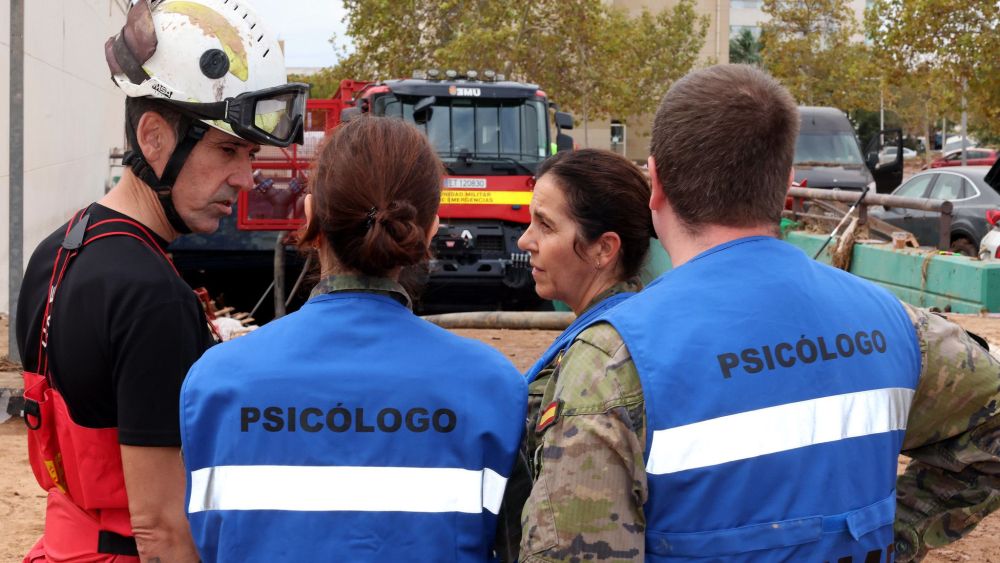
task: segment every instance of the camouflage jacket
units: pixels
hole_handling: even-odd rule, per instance
[[[551,381],[551,376],[561,362],[564,354],[560,354],[537,374],[536,378],[529,386],[528,406],[525,423],[525,432],[520,448],[518,460],[507,485],[501,509],[495,549],[501,560],[505,562],[518,561],[518,550],[521,538],[521,511],[531,490],[534,479],[537,474],[535,455],[540,452],[535,430],[546,390]],[[616,284],[596,296],[585,308],[584,312],[613,295],[626,292],[639,292],[642,288],[642,282],[637,278],[632,278]]]
[[[646,427],[642,391],[635,365],[619,334],[609,324],[598,324],[582,332],[547,382],[540,405],[559,404],[557,417],[541,436],[537,479],[522,513],[521,561],[538,562],[573,560],[640,561],[644,558],[645,519],[643,509],[648,493],[644,462]],[[929,550],[960,538],[1000,505],[1000,363],[958,326],[936,315],[905,305],[917,333],[922,355],[922,371],[904,439],[903,453],[912,459],[897,484],[896,561],[919,561]]]
[[[319,295],[348,291],[352,292],[371,293],[385,295],[399,302],[408,308],[412,309],[412,302],[407,292],[399,283],[392,279],[359,275],[338,274],[323,277],[310,293],[310,299]]]

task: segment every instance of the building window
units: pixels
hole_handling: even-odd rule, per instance
[[[756,9],[758,10],[762,8],[762,0],[731,0],[731,8],[738,9]]]
[[[627,132],[626,125],[617,120],[611,120],[610,127],[610,150],[621,155],[625,155],[627,144],[626,134]]]

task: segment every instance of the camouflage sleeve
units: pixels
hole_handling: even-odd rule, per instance
[[[921,378],[912,404],[902,452],[912,459],[897,482],[896,561],[920,561],[930,549],[955,541],[970,531],[988,514],[1000,506],[1000,364],[959,326],[936,315],[907,305],[906,309],[914,324],[920,345],[922,358]]]
[[[534,431],[538,420],[540,405],[554,369],[554,364],[542,369],[529,386],[527,415],[525,420],[526,426],[511,475],[508,479],[498,517],[498,522],[494,545],[494,550],[497,557],[502,563],[511,563],[519,560],[519,550],[521,538],[521,513],[531,491],[535,474],[533,460],[537,445],[537,437]]]
[[[581,333],[564,357],[542,402],[539,422],[541,447],[536,457],[538,476],[522,514],[523,535],[520,549],[522,561],[541,562],[570,560],[641,561],[644,557],[645,517],[642,509],[648,494],[643,459],[645,439],[644,405],[637,371],[621,338],[610,325],[600,324]]]

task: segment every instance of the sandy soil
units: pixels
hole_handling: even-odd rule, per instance
[[[28,466],[25,444],[25,428],[17,418],[0,425],[0,523],[0,563],[20,561],[21,556],[37,539],[42,531],[45,496],[36,484]],[[931,553],[924,561],[932,563],[959,562],[1000,563],[1000,513],[996,513],[983,521],[978,528],[966,538]],[[528,368],[558,333],[548,331],[478,330],[460,330],[456,333],[483,341],[499,349],[521,370]],[[988,318],[956,316],[955,320],[984,337],[1000,350],[1000,318]],[[5,321],[0,319],[0,358],[6,353]]]
[[[0,562],[18,562],[42,534],[44,521],[45,493],[37,484],[30,470],[26,448],[26,430],[20,419],[15,418],[0,425],[0,489]]]
[[[452,331],[462,336],[477,339],[493,346],[505,354],[518,369],[523,371],[529,368],[547,348],[560,333],[556,331],[522,330],[476,330],[466,329]]]

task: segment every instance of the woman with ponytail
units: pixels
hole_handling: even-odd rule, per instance
[[[410,297],[397,281],[402,269],[428,259],[430,241],[437,229],[443,167],[423,134],[399,119],[362,117],[340,126],[323,147],[311,176],[303,243],[318,248],[322,278],[309,301],[298,311],[210,351],[192,369],[184,385],[181,403],[185,461],[189,476],[188,508],[191,527],[203,561],[255,561],[329,560],[334,561],[487,561],[491,555],[500,504],[522,435],[527,383],[501,354],[484,344],[458,337],[413,315]]]

